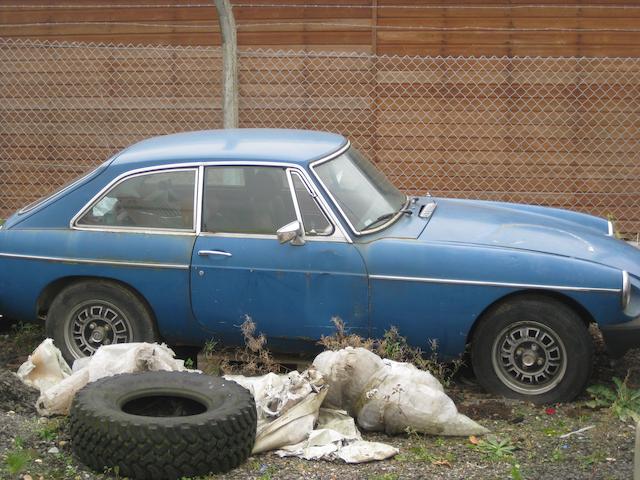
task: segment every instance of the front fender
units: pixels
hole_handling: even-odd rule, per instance
[[[620,270],[583,260],[529,251],[495,247],[412,241],[396,239],[382,239],[371,243],[358,245],[367,266],[370,282],[372,335],[379,336],[392,324],[415,345],[427,347],[429,338],[438,338],[441,353],[456,356],[463,350],[470,330],[477,319],[488,307],[505,296],[522,291],[549,291],[572,299],[584,308],[599,325],[609,325],[629,321],[621,307],[622,274]]]

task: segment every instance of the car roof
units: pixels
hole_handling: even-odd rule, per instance
[[[306,163],[327,156],[343,147],[347,142],[346,138],[337,134],[316,131],[281,129],[226,129],[188,132],[155,137],[144,140],[129,147],[116,156],[112,164],[124,167],[134,168],[167,163],[178,163],[208,160],[245,160],[271,162]]]

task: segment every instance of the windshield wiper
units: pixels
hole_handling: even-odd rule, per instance
[[[369,229],[374,225],[385,221],[391,218],[397,214],[398,213],[405,213],[410,215],[413,213],[412,210],[408,209],[402,209],[400,210],[387,213],[380,216],[368,224],[365,228],[365,229]]]

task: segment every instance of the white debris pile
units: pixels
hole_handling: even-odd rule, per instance
[[[75,361],[72,371],[51,339],[45,339],[19,368],[17,374],[24,383],[39,389],[41,394],[36,404],[37,412],[42,416],[61,415],[68,415],[74,394],[88,383],[103,377],[124,373],[165,370],[170,371],[185,371],[184,361],[174,358],[174,352],[165,345],[142,343],[116,344],[100,347],[93,356]]]
[[[323,377],[312,367],[301,373],[295,371],[285,375],[268,374],[260,377],[248,377],[236,375],[226,375],[226,379],[235,381],[252,392],[255,398],[258,417],[256,440],[253,453],[257,453],[275,450],[279,456],[295,456],[307,459],[341,459],[349,463],[359,463],[390,458],[399,452],[396,448],[385,444],[363,441],[353,419],[344,411],[324,409],[321,406],[329,389]]]
[[[385,360],[365,349],[351,347],[337,351],[327,351],[318,355],[310,369],[285,375],[268,374],[260,377],[225,376],[251,391],[255,399],[258,416],[257,435],[253,453],[274,451],[281,456],[295,456],[307,459],[340,459],[350,464],[390,458],[399,452],[395,447],[381,443],[364,441],[356,425],[366,430],[386,432],[392,434],[404,432],[408,427],[419,432],[441,435],[480,435],[486,433],[486,429],[460,413],[439,382],[430,373],[419,370],[412,365]],[[26,384],[37,387],[41,393],[36,406],[40,415],[68,414],[75,393],[88,383],[106,376],[144,371],[185,371],[184,362],[174,358],[174,352],[165,345],[142,343],[119,344],[100,347],[92,357],[76,361],[71,371],[50,338],[40,344],[18,371],[18,375]]]
[[[357,420],[357,424],[363,429],[371,431],[383,431],[389,434],[403,433],[409,427],[418,432],[439,435],[482,435],[489,431],[458,411],[455,404],[445,393],[439,381],[428,372],[420,370],[410,364],[384,360],[375,354],[365,349],[348,347],[338,351],[327,351],[319,354],[312,364],[322,375],[330,386],[323,407],[344,409]]]

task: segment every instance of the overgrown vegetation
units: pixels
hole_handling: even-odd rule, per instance
[[[612,377],[616,388],[612,388],[604,385],[594,385],[589,387],[587,391],[593,399],[585,403],[587,406],[594,409],[601,408],[608,408],[612,415],[623,421],[631,419],[636,422],[640,421],[640,389],[636,389],[630,388],[628,384],[629,378],[629,371],[623,381],[617,377]]]
[[[439,358],[438,349],[439,345],[436,339],[428,339],[430,351],[428,355],[419,348],[410,346],[405,337],[401,335],[396,327],[392,326],[384,334],[382,339],[365,339],[355,334],[348,334],[346,325],[343,320],[338,317],[333,317],[332,321],[336,330],[334,334],[322,337],[319,343],[327,350],[337,350],[348,347],[359,347],[367,349],[375,353],[381,357],[400,362],[405,362],[413,364],[419,369],[428,371],[436,377],[445,387],[449,385],[452,379],[464,364],[462,356],[450,362],[444,362]]]

